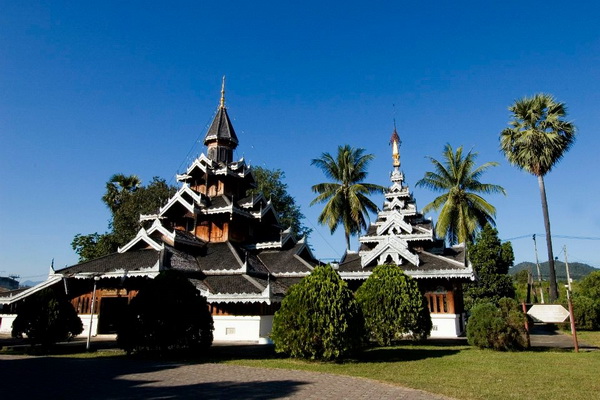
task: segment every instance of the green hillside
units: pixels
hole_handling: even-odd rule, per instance
[[[570,275],[573,280],[578,280],[584,277],[594,271],[598,271],[598,269],[583,263],[574,262],[569,264]],[[509,274],[513,275],[522,270],[531,270],[536,280],[537,278],[537,271],[535,263],[531,262],[522,262],[510,268]],[[555,261],[555,268],[557,279],[560,280],[566,281],[566,272],[565,263],[560,261]],[[540,263],[540,269],[543,279],[547,280],[549,276],[548,262]]]

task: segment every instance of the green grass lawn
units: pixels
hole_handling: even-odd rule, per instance
[[[600,347],[600,331],[577,331],[577,335],[578,341],[593,346]],[[572,332],[568,331],[564,331],[562,332],[570,336]]]
[[[577,353],[568,351],[526,352],[511,352],[507,353],[481,350],[465,346],[453,346],[443,347],[406,345],[397,347],[372,349],[358,359],[341,363],[309,362],[284,358],[227,360],[233,364],[260,367],[297,369],[363,377],[463,399],[559,399],[563,398],[589,400],[596,398],[600,392],[600,380],[597,375],[600,370],[600,351]]]

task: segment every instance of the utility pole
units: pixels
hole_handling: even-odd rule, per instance
[[[90,310],[90,315],[89,328],[87,340],[86,345],[86,350],[90,352],[91,344],[91,339],[93,323],[93,316],[96,297],[96,286],[97,282],[100,278],[98,276],[94,276],[93,279],[93,289],[92,300]]]
[[[567,295],[569,311],[570,317],[569,315],[570,320],[571,330],[574,344],[575,352],[579,352],[579,349],[577,337],[575,324],[573,307],[572,300],[572,295],[571,291],[572,289],[569,269],[567,255],[567,249],[566,244],[563,248],[565,255],[565,263],[568,283],[567,288]]]
[[[537,245],[536,240],[536,236],[537,235],[533,234],[533,238],[534,244],[536,263],[538,276],[539,286],[539,287],[541,302],[543,304],[545,303],[544,298],[542,283],[542,279],[540,270],[540,266],[538,256]]]

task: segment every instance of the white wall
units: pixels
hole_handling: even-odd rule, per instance
[[[0,314],[0,333],[5,334],[11,334],[12,330],[12,325],[17,315],[15,314]]]
[[[269,343],[268,336],[272,330],[273,317],[271,314],[266,316],[213,316],[214,326],[214,331],[213,333],[215,341],[249,341],[261,343]]]
[[[433,314],[432,312],[431,317],[433,326],[430,337],[434,338],[437,337],[457,337],[462,333],[460,327],[460,322],[463,317],[463,314]]]
[[[79,316],[82,322],[83,327],[83,331],[82,332],[78,337],[86,337],[88,336],[90,321],[90,314],[79,314]],[[96,336],[97,335],[98,323],[98,314],[93,314],[92,336]]]

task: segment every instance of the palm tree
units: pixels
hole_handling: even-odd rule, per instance
[[[499,165],[495,162],[488,162],[476,168],[475,163],[478,153],[470,151],[464,156],[462,146],[457,148],[455,153],[450,144],[446,144],[443,153],[443,163],[429,156],[436,172],[426,172],[424,177],[415,184],[419,187],[425,187],[437,192],[444,192],[423,209],[424,213],[433,210],[441,210],[435,228],[437,236],[446,238],[450,244],[473,242],[476,233],[487,224],[495,225],[494,219],[496,211],[494,207],[478,194],[500,193],[505,194],[505,190],[501,186],[492,184],[482,183],[479,180],[482,174],[491,167]]]
[[[125,197],[139,188],[141,184],[141,180],[135,175],[114,174],[106,184],[106,192],[102,198],[103,202],[107,205],[113,214],[113,215],[122,203]]]
[[[509,109],[513,118],[509,123],[510,127],[503,130],[500,135],[500,146],[509,162],[519,168],[536,176],[539,186],[546,234],[550,276],[550,298],[552,302],[558,297],[547,200],[544,181],[544,177],[563,156],[565,152],[569,150],[575,139],[575,125],[562,119],[566,116],[566,105],[558,102],[551,95],[542,93],[516,101]]]
[[[378,208],[367,196],[374,193],[381,193],[386,189],[382,186],[363,182],[367,175],[367,166],[375,156],[371,154],[364,154],[365,150],[361,148],[353,148],[348,145],[338,147],[337,158],[328,153],[322,153],[321,157],[312,160],[311,164],[319,167],[328,178],[334,181],[330,183],[322,183],[312,186],[312,191],[319,194],[311,203],[311,206],[317,203],[326,203],[322,212],[318,218],[319,224],[327,224],[333,234],[341,223],[344,227],[347,249],[350,250],[350,235],[359,234],[362,229],[366,229],[369,218],[368,211],[377,212]]]

